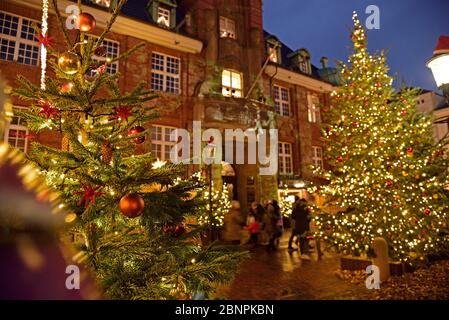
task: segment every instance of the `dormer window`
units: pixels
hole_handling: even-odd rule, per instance
[[[299,62],[299,67],[300,71],[304,73],[308,73],[308,66],[306,58],[300,55],[298,58]]]
[[[157,23],[162,26],[165,27],[169,28],[170,26],[170,10],[161,6],[158,7],[157,18]]]
[[[307,50],[303,48],[294,52],[288,56],[296,66],[299,70],[299,71],[303,73],[310,74],[312,73],[311,62],[310,54],[309,54],[308,50]]]
[[[220,17],[220,37],[223,38],[227,38],[236,39],[236,25],[234,20],[224,17]]]
[[[267,47],[267,51],[268,59],[272,62],[280,64],[281,62],[281,54],[280,47],[281,49],[281,44],[278,39],[273,36],[270,36],[266,41]]]
[[[276,48],[272,47],[269,47],[268,49],[268,53],[270,61],[276,63],[280,62],[279,61],[278,53]]]
[[[164,28],[172,29],[176,27],[176,11],[177,5],[175,0],[151,0],[148,2],[147,9],[148,13],[151,18],[153,22]]]

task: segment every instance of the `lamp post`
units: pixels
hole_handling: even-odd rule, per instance
[[[212,170],[212,166],[215,160],[216,154],[216,145],[214,142],[213,136],[212,138],[211,136],[205,148],[207,161],[209,180],[209,217],[211,225],[210,230],[210,237],[209,239],[213,241],[214,235],[213,229],[214,230],[212,222],[213,222],[212,201],[212,185],[213,181]]]
[[[427,67],[431,69],[432,72],[437,85],[443,92],[443,93],[449,104],[449,36],[439,36],[438,43],[434,51],[434,55],[432,57],[427,63]]]

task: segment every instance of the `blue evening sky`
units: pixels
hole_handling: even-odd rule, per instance
[[[320,66],[319,60],[323,56],[327,56],[332,65],[334,60],[346,60],[351,46],[350,35],[352,28],[352,11],[356,10],[361,21],[365,21],[367,16],[365,10],[368,5],[377,5],[380,9],[380,30],[368,30],[368,47],[370,51],[386,49],[387,53],[387,62],[391,69],[391,74],[396,75],[400,82],[404,80],[407,85],[418,86],[436,91],[436,85],[430,71],[425,65],[426,61],[431,57],[439,35],[449,35],[449,0],[377,0],[373,1],[359,0],[264,0],[264,24],[267,31],[274,34],[287,45],[294,50],[304,47],[310,51],[314,65]]]

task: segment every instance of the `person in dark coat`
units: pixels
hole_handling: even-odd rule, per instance
[[[295,221],[295,225],[292,231],[292,234],[289,240],[288,250],[294,250],[292,244],[294,237],[299,237],[300,245],[300,250],[301,254],[308,254],[308,247],[307,243],[306,234],[310,229],[309,224],[309,219],[307,207],[307,201],[304,199],[299,200],[299,198],[295,197],[296,200],[293,206],[291,219]]]

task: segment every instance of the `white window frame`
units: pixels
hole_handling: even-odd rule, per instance
[[[323,158],[323,148],[318,146],[312,146],[312,160],[314,167],[322,169],[324,165]]]
[[[13,115],[13,118],[17,118],[17,120],[18,124],[12,124],[12,120],[7,122],[6,122],[4,134],[4,141],[12,146],[17,148],[17,144],[18,140],[24,140],[24,148],[18,148],[21,150],[25,153],[27,152],[28,146],[28,141],[29,129],[25,126],[20,124],[21,122],[21,117]],[[11,130],[22,131],[26,135],[23,138],[16,135],[17,136],[11,136]],[[21,106],[13,106],[13,113],[14,115],[14,110],[20,109],[21,110],[25,110],[28,108]],[[11,139],[15,140],[14,144],[10,143],[10,139]]]
[[[14,17],[18,18],[17,30],[16,31],[16,36],[7,35],[0,32],[0,40],[14,41],[15,45],[14,44],[14,49],[13,60],[1,59],[0,60],[33,66],[39,66],[40,62],[40,47],[37,39],[33,37],[33,40],[25,39],[21,37],[22,28],[24,20],[30,21],[32,23],[34,22],[39,25],[39,21],[25,17],[0,10],[0,13]],[[19,52],[21,43],[22,45],[35,47],[38,49],[37,54],[36,64],[21,62],[19,62]],[[28,57],[24,56],[24,60]]]
[[[92,60],[100,62],[107,62],[108,58],[113,59],[114,59],[120,56],[120,42],[114,40],[108,39],[104,39],[101,45],[106,47],[107,52],[105,57],[98,56],[94,54],[92,57]],[[115,74],[119,72],[119,61],[116,61],[112,63],[108,63],[106,68],[106,72],[110,74]],[[116,56],[113,56],[109,55],[109,51],[107,49],[108,47],[108,43],[112,45],[117,44],[117,52]],[[91,38],[92,38],[97,40],[99,37],[94,35],[88,34],[90,35],[86,35],[86,39]],[[114,65],[116,70],[114,73],[112,67],[110,66]],[[93,75],[92,73],[91,76]]]
[[[293,166],[293,146],[291,143],[283,142],[279,142],[279,147],[278,160],[279,164],[278,169],[279,167],[279,173],[282,174],[290,175],[294,173]],[[286,152],[286,148],[285,147],[287,144],[289,147],[289,153]],[[290,167],[288,171],[287,164],[289,161]]]
[[[275,85],[273,91],[274,89],[274,94],[275,110],[278,114],[282,116],[289,117],[291,116],[291,102],[290,91],[288,88],[277,85]],[[287,98],[286,100],[283,94],[285,91],[287,94]]]
[[[171,141],[170,138],[170,131],[167,130],[175,130],[178,128],[168,126],[156,125],[152,125],[151,130],[151,149],[152,155],[162,161],[170,161],[170,155],[166,156],[165,151],[166,148],[169,148],[171,150],[176,143],[176,141]],[[160,133],[160,139],[156,138],[153,130],[156,129],[156,128],[161,130]],[[157,145],[157,146],[160,146],[160,155],[155,154],[153,147]]]
[[[316,97],[318,96],[312,94],[308,94],[308,119],[309,123],[321,123],[321,117],[319,104],[320,102],[319,97]]]
[[[158,24],[163,26],[169,28],[171,24],[171,10],[166,8],[159,5],[157,11],[157,22]]]
[[[220,16],[219,27],[220,38],[227,38],[236,39],[236,24],[235,20],[222,16]]]
[[[243,97],[243,77],[242,73],[234,70],[228,69],[224,69],[222,72],[221,78],[222,82],[222,95],[226,97],[230,97],[241,98]],[[238,75],[240,79],[240,86],[234,86],[232,82],[233,76],[234,75]],[[229,83],[230,85],[228,86],[224,84],[225,75],[224,74],[225,72],[229,72]]]
[[[169,92],[167,93],[177,94],[177,95],[181,94],[181,58],[164,54],[154,51],[151,56],[151,77],[150,81],[152,89],[156,91]],[[155,68],[153,61],[155,55],[162,57],[163,63],[163,70],[159,70]],[[168,63],[169,59],[171,59],[177,62],[177,68],[178,72],[177,74],[167,71],[168,67]],[[158,75],[162,78],[162,89],[153,87],[153,74]],[[177,87],[170,87],[168,84],[168,77],[176,79],[177,81]]]

